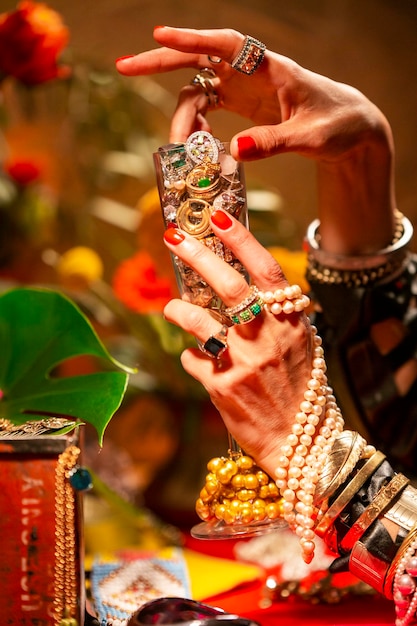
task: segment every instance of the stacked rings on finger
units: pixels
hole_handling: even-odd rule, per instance
[[[203,68],[195,75],[190,84],[200,86],[203,90],[205,94],[207,99],[208,109],[212,110],[218,107],[219,103],[219,97],[217,92],[214,86],[213,80],[216,76],[216,73],[210,68]]]
[[[246,35],[242,48],[239,53],[231,63],[231,67],[236,70],[247,75],[251,75],[256,71],[262,62],[265,55],[266,46],[260,41],[248,35]]]
[[[202,351],[212,358],[219,359],[227,349],[227,337],[228,327],[227,325],[223,325],[218,333],[209,337],[202,347]]]
[[[224,312],[226,316],[230,318],[231,322],[236,325],[245,324],[251,321],[261,314],[263,305],[258,288],[254,285],[252,285],[248,296],[236,306],[226,308]]]
[[[281,313],[288,314],[295,312],[303,312],[310,304],[310,298],[302,292],[300,285],[289,285],[289,286],[271,291],[257,291],[264,304],[264,308],[275,315],[280,315]]]

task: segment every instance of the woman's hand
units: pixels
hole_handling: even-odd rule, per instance
[[[182,364],[187,371],[204,385],[223,418],[227,428],[244,450],[254,458],[273,477],[281,447],[290,431],[311,374],[311,332],[308,320],[305,314],[275,315],[264,311],[248,324],[230,326],[227,336],[227,349],[219,361],[211,358],[198,349],[187,349],[182,356]],[[247,297],[250,287],[241,275],[197,240],[171,227],[165,234],[165,241],[169,249],[205,279],[228,306],[235,306]],[[246,228],[220,209],[212,214],[212,227],[215,234],[239,257],[251,276],[253,283],[261,290],[274,290],[288,285],[277,262],[255,239]],[[165,308],[166,318],[191,333],[204,344],[209,337],[219,332],[221,325],[206,309],[181,300],[173,300]]]
[[[391,241],[393,232],[393,209],[395,205],[392,165],[393,157],[393,142],[389,124],[378,108],[356,89],[305,69],[290,59],[268,50],[258,69],[250,76],[236,71],[231,64],[242,48],[244,36],[233,29],[199,30],[164,27],[155,28],[154,37],[162,47],[116,61],[117,69],[124,75],[146,75],[171,71],[187,67],[199,70],[208,67],[216,72],[213,84],[218,96],[219,105],[252,121],[255,125],[235,135],[231,140],[231,153],[239,161],[248,161],[288,152],[294,152],[315,160],[318,165],[319,216],[322,222],[321,246],[331,252],[342,254],[356,254],[371,253],[384,247]],[[199,85],[188,84],[181,89],[177,108],[172,119],[170,141],[185,141],[190,133],[199,129],[209,130],[207,97]]]

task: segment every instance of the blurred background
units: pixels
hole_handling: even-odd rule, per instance
[[[152,152],[167,141],[170,118],[179,88],[193,79],[193,70],[138,79],[119,77],[114,69],[114,59],[153,47],[152,30],[158,24],[203,28],[231,27],[259,38],[270,47],[314,71],[359,88],[384,111],[393,128],[396,145],[397,206],[415,222],[417,218],[416,150],[417,128],[417,3],[413,0],[291,0],[210,0],[50,0],[45,4],[60,14],[71,35],[62,59],[71,69],[71,77],[29,89],[4,82],[1,89],[1,163],[31,163],[34,169],[30,182],[11,176],[11,169],[0,181],[0,208],[4,217],[0,234],[0,272],[4,282],[59,284],[85,309],[115,357],[139,366],[122,411],[112,421],[100,456],[92,442],[90,460],[103,478],[121,497],[147,504],[168,521],[181,524],[194,522],[193,502],[203,480],[206,459],[225,451],[227,443],[221,422],[196,384],[180,371],[179,353],[191,340],[165,323],[161,314],[163,302],[175,292],[169,258],[161,243],[162,225],[152,163]],[[303,263],[301,248],[306,225],[316,216],[315,173],[312,163],[295,155],[283,155],[246,166],[251,227],[264,244],[274,247],[286,270],[302,281]],[[211,115],[214,135],[225,141],[247,125],[247,121],[219,110]],[[0,13],[16,9],[16,1],[0,0]],[[83,362],[77,370],[92,366]]]
[[[259,38],[273,49],[293,58],[310,69],[358,87],[385,112],[393,127],[397,150],[397,186],[399,209],[414,217],[416,211],[415,154],[417,88],[414,78],[417,67],[417,4],[412,0],[365,0],[359,3],[352,0],[294,0],[287,2],[280,0],[213,0],[206,2],[199,0],[117,0],[71,0],[52,0],[47,4],[60,12],[71,33],[70,47],[75,57],[97,63],[110,71],[117,57],[138,52],[154,46],[152,31],[155,24],[164,24],[203,28],[231,27]],[[269,162],[250,166],[250,175],[265,185],[276,188],[282,197],[286,210],[300,222],[300,235],[314,214],[314,173],[308,163],[292,156],[281,156]],[[192,71],[187,71],[155,77],[155,82],[169,93],[160,96],[163,103],[163,112],[170,115],[178,88],[192,79]],[[217,113],[213,117],[213,125],[221,139],[227,140],[234,131],[245,127],[246,121]],[[9,10],[17,4],[11,0],[0,0],[0,11]],[[167,128],[160,125],[161,137]]]

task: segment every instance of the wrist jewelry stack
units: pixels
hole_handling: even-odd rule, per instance
[[[357,287],[368,287],[380,281],[389,279],[397,274],[402,268],[407,257],[407,249],[413,234],[413,228],[411,222],[397,210],[395,216],[395,230],[392,242],[387,248],[371,255],[349,256],[340,255],[327,252],[320,247],[319,220],[314,220],[308,228],[305,240],[308,255],[307,280],[311,283],[343,285],[348,288]]]

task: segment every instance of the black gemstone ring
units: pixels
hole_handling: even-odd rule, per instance
[[[219,359],[226,350],[227,348],[227,339],[228,325],[223,325],[219,332],[214,335],[210,336],[208,340],[204,344],[202,350],[211,357],[214,358]]]

